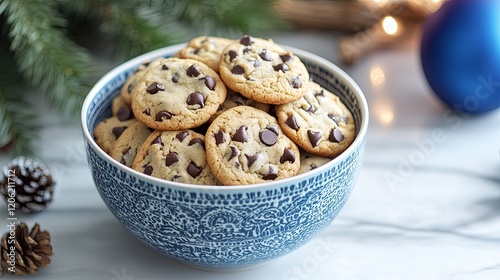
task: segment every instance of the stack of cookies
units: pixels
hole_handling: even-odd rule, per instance
[[[309,79],[309,72],[298,57],[272,41],[245,36],[237,40],[205,36],[192,39],[181,51],[171,58],[161,58],[142,64],[123,86],[119,95],[113,100],[112,116],[98,124],[94,131],[95,141],[104,151],[119,162],[145,174],[167,180],[185,183],[207,185],[239,185],[260,183],[287,178],[314,169],[340,154],[353,142],[355,135],[354,121],[350,112],[335,95]]]

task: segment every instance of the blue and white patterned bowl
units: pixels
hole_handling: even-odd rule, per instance
[[[111,115],[111,103],[128,77],[141,62],[159,57],[168,57],[180,50],[184,45],[176,45],[151,52],[131,60],[115,68],[98,81],[88,95],[83,105],[81,119],[88,160],[97,190],[111,212],[139,239],[165,255],[186,264],[211,269],[240,268],[259,264],[291,252],[306,243],[331,222],[346,202],[353,188],[361,165],[368,122],[368,107],[362,91],[346,73],[328,61],[305,51],[287,47],[301,58],[307,67],[313,80],[339,96],[352,112],[356,126],[356,139],[347,150],[329,163],[307,173],[279,181],[243,186],[202,186],[172,182],[151,177],[121,165],[100,149],[93,139],[93,130],[97,123]]]

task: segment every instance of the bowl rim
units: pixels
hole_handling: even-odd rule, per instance
[[[348,157],[360,146],[364,144],[368,127],[369,119],[369,111],[367,101],[363,92],[357,83],[343,70],[335,64],[317,55],[301,49],[285,45],[281,46],[301,58],[312,61],[317,65],[331,70],[344,82],[348,84],[357,100],[360,107],[361,118],[360,127],[355,139],[348,148],[335,158],[331,160],[327,163],[315,169],[305,173],[275,181],[254,184],[226,186],[220,185],[199,185],[169,181],[144,174],[120,163],[115,160],[101,149],[96,143],[87,124],[87,111],[94,98],[108,82],[118,75],[130,69],[139,65],[144,61],[150,60],[167,55],[173,55],[184,47],[187,43],[182,43],[165,47],[148,52],[131,59],[115,67],[109,71],[96,82],[87,95],[83,103],[81,111],[81,124],[85,142],[102,158],[117,168],[141,180],[157,186],[170,187],[194,191],[214,191],[218,192],[235,191],[257,191],[289,184],[296,181],[301,181],[307,178],[313,177],[319,174],[343,161]]]

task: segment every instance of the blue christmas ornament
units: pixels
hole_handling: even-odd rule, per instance
[[[500,0],[449,0],[434,14],[429,17],[424,24],[421,45],[421,59],[423,70],[430,86],[438,97],[452,109],[473,114],[483,113],[500,107]]]

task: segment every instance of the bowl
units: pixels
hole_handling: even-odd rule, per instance
[[[185,184],[163,180],[143,174],[125,166],[114,160],[97,145],[93,137],[93,130],[97,123],[110,116],[112,99],[119,94],[119,89],[142,61],[171,56],[183,48],[183,43],[150,52],[133,59],[113,69],[97,82],[84,101],[81,116],[83,135],[89,166],[98,192],[109,209],[124,226],[140,240],[165,255],[185,264],[206,269],[235,269],[259,265],[293,251],[306,243],[331,223],[348,199],[358,176],[362,160],[369,117],[367,103],[361,89],[345,72],[331,62],[303,50],[284,46],[302,59],[314,81],[339,96],[352,113],[356,127],[356,138],[346,151],[326,164],[306,173],[277,181],[241,186],[209,186]]]

